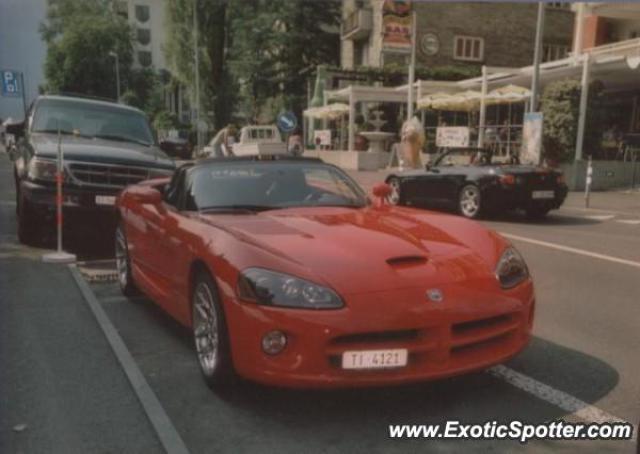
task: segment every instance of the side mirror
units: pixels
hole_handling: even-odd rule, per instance
[[[386,205],[389,196],[391,195],[392,191],[391,187],[386,183],[379,183],[373,187],[372,192],[375,198],[374,201],[374,207],[380,208]]]
[[[15,138],[16,139],[24,136],[24,129],[25,125],[24,121],[19,123],[13,123],[7,124],[5,130],[6,134],[10,134],[14,136]]]
[[[129,193],[135,201],[141,204],[148,204],[158,206],[162,203],[162,194],[156,189],[152,187],[142,186],[131,189]]]

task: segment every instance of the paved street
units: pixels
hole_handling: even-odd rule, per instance
[[[428,452],[490,451],[495,452],[538,452],[552,449],[590,453],[610,452],[635,453],[635,444],[628,441],[596,442],[561,442],[535,441],[523,446],[511,441],[392,440],[388,435],[388,424],[426,424],[457,420],[481,424],[490,420],[540,422],[561,418],[569,421],[623,419],[637,426],[640,416],[640,364],[638,360],[640,307],[640,193],[594,193],[591,210],[584,210],[581,194],[570,194],[566,207],[533,224],[516,214],[482,223],[508,236],[524,255],[536,282],[537,310],[533,341],[527,349],[504,367],[440,382],[392,388],[332,391],[290,391],[244,383],[224,395],[215,395],[202,382],[188,333],[144,298],[124,299],[115,283],[91,283],[91,289],[191,453],[220,452]],[[124,374],[66,267],[41,264],[38,258],[43,251],[18,245],[15,233],[15,209],[13,184],[8,156],[0,151],[0,452],[162,452],[162,448]],[[76,247],[84,258],[108,258],[110,238],[96,238]],[[353,174],[367,189],[385,177],[382,172]],[[23,431],[15,431],[18,424],[28,425]]]

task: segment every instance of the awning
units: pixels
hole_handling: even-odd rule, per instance
[[[349,110],[349,106],[345,104],[341,103],[335,103],[324,106],[306,109],[303,113],[303,115],[309,118],[318,119],[322,119],[333,120],[339,118],[344,115],[348,114]]]
[[[531,95],[531,91],[529,89],[516,85],[511,84],[495,89],[488,93],[484,100],[488,104],[509,104],[519,102],[524,102],[530,99]]]

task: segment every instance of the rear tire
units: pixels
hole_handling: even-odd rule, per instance
[[[231,357],[229,337],[226,321],[215,282],[207,272],[201,271],[196,277],[192,293],[192,327],[195,349],[201,372],[208,387],[215,391],[219,391],[224,387],[235,383],[236,378]]]
[[[468,184],[462,188],[459,194],[458,205],[458,210],[461,215],[470,219],[478,219],[482,213],[483,208],[482,205],[482,196],[480,190],[476,185]]]
[[[131,264],[128,249],[128,244],[123,226],[119,223],[115,232],[115,251],[118,281],[121,291],[125,296],[134,296],[140,294],[134,282],[131,271]]]

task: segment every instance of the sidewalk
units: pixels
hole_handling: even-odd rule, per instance
[[[13,183],[7,156],[0,155],[0,192],[0,301],[0,453],[66,453],[115,452],[155,453],[163,450],[147,417],[94,317],[67,267],[43,263],[40,258],[43,250],[28,248],[18,244],[15,231],[15,212]]]

